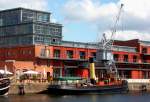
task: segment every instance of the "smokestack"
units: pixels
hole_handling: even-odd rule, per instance
[[[91,56],[91,58],[89,58],[90,68],[90,79],[92,84],[96,84],[96,80],[94,79],[96,79],[95,70],[95,65],[94,60]]]

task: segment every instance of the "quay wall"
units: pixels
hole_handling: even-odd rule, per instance
[[[144,91],[142,90],[146,91],[149,91],[150,93],[150,79],[125,79],[128,81],[128,85],[129,91]]]
[[[28,84],[24,84],[24,90],[25,94],[32,94],[41,92],[47,89],[48,85],[48,83],[26,83]],[[8,95],[9,94],[19,94],[20,89],[19,91],[19,85],[21,84],[11,84],[9,91]]]

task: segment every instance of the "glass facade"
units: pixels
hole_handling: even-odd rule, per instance
[[[28,45],[33,44],[33,37],[31,35],[27,35],[25,36],[21,36],[7,37],[0,37],[0,46],[3,47],[8,46],[6,47],[10,46],[23,45]]]
[[[21,14],[22,12],[22,22],[28,22],[33,21],[46,22],[50,22],[50,14],[48,13],[44,13],[36,11],[29,10],[23,9],[22,10]]]
[[[33,24],[24,24],[22,25],[18,25],[10,26],[0,27],[0,36],[10,36],[15,35],[28,34],[32,34],[33,32]]]
[[[0,26],[4,25],[3,24],[3,20],[4,19],[0,18]]]
[[[50,13],[46,12],[33,10],[21,8],[15,8],[17,9],[12,9],[8,10],[0,11],[0,46],[5,46],[10,45],[8,46],[23,45],[42,44],[60,44],[62,39],[62,26],[61,24],[51,23],[50,20]]]
[[[34,42],[40,44],[60,44],[62,39],[62,26],[58,25],[57,27],[57,25],[53,25],[49,24],[50,25],[44,24],[34,24],[34,28],[32,29],[34,29],[33,33],[35,34],[34,39],[35,39]]]
[[[7,12],[0,12],[1,25],[0,26],[5,26],[9,25],[18,24],[21,22],[21,18],[20,20],[21,15],[20,14],[21,10],[11,10]]]
[[[62,35],[62,27],[60,26],[49,25],[51,24],[47,25],[41,24],[34,24],[34,32],[35,34],[48,35],[61,37]]]

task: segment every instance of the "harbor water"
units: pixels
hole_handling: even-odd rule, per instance
[[[133,94],[119,94],[103,95],[71,95],[59,96],[55,96],[43,94],[34,94],[24,95],[22,96],[16,95],[0,96],[0,102],[150,102],[150,93],[135,93]]]

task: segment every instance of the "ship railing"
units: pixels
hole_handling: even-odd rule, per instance
[[[73,80],[75,79],[71,80],[53,80],[49,83],[52,85],[56,85],[67,86],[77,86],[77,84],[81,84],[86,83],[86,80],[84,79]]]

